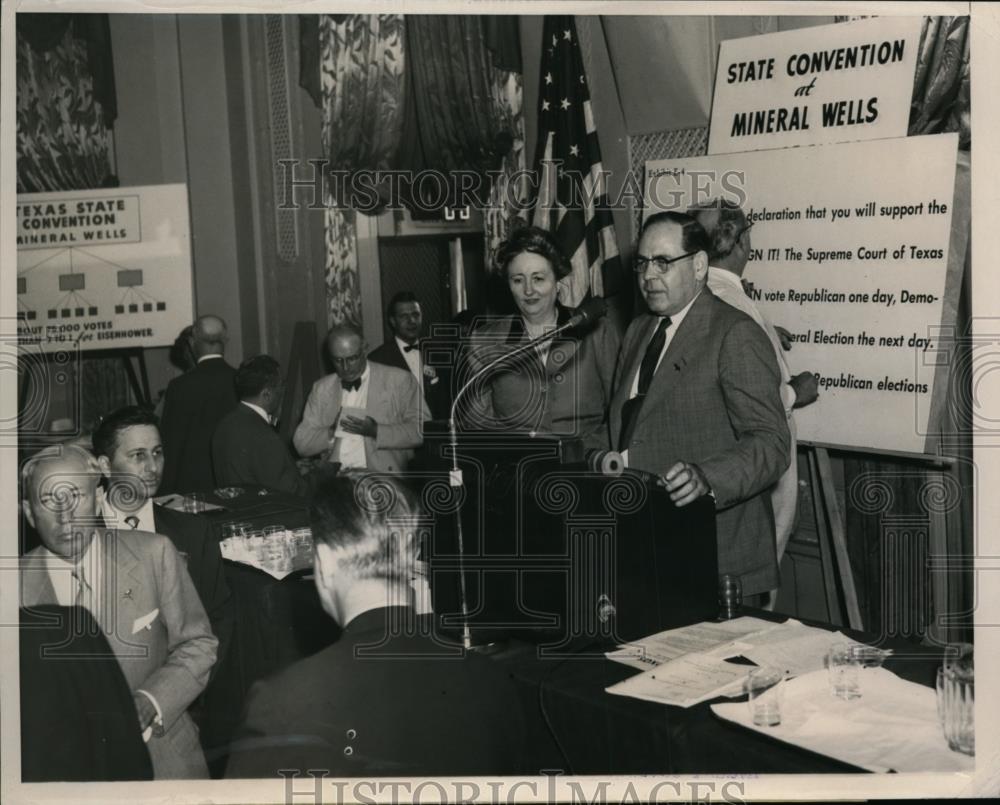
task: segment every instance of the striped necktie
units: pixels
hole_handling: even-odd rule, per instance
[[[72,571],[72,576],[76,582],[76,589],[74,599],[74,604],[85,607],[94,613],[93,591],[91,586],[85,576],[82,565],[76,565]]]

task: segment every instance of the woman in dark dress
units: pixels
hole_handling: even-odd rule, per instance
[[[574,328],[535,349],[494,367],[474,390],[462,417],[464,429],[505,431],[582,438],[587,446],[607,448],[605,417],[612,390],[612,378],[620,345],[620,336],[609,320],[602,318],[591,324]],[[570,266],[549,232],[535,227],[525,227],[514,232],[499,248],[495,257],[497,269],[505,276],[519,314],[492,319],[478,326],[471,342],[466,377],[499,356],[565,323],[574,312],[558,302],[559,281],[570,273]]]

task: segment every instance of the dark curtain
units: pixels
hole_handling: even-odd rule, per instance
[[[331,169],[345,171],[398,169],[411,172],[471,170],[480,176],[480,196],[485,203],[489,189],[487,171],[499,169],[515,142],[515,133],[496,99],[500,73],[521,71],[519,30],[516,17],[459,15],[418,16],[330,15],[332,36],[325,35],[321,17],[300,16],[300,85],[318,105],[334,103],[336,108],[327,112],[331,127],[328,154]],[[430,179],[422,186],[403,181],[400,200],[419,218],[429,208],[453,207],[458,199],[446,194],[442,199],[439,184]],[[376,203],[345,192],[337,201],[372,213],[389,201],[388,188],[382,185]],[[405,29],[405,41],[394,42],[397,24]]]
[[[413,172],[431,170],[443,173],[460,170],[472,171],[480,176],[480,196],[485,202],[490,185],[487,171],[499,169],[514,140],[514,135],[506,121],[500,118],[493,100],[494,75],[498,67],[491,44],[502,59],[510,60],[516,29],[516,18],[488,18],[466,15],[406,16],[406,44],[408,75],[402,139],[397,167]],[[451,186],[443,199],[440,185],[432,180],[403,188],[404,200],[414,217],[436,216],[442,206],[458,206],[463,201],[455,196]]]

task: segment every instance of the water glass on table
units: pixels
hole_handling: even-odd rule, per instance
[[[783,671],[774,668],[760,667],[749,671],[746,682],[746,688],[748,695],[748,705],[754,726],[778,726],[781,722],[781,708],[785,675]]]
[[[826,655],[825,662],[829,676],[830,691],[833,696],[849,701],[861,697],[860,678],[861,658],[851,645],[847,643],[836,643],[831,646]]]
[[[954,656],[946,660],[937,673],[937,691],[938,713],[944,735],[951,749],[969,755],[975,755],[974,686],[974,674],[973,651],[971,644],[962,644],[949,648]]]
[[[185,496],[183,503],[183,511],[196,514],[206,511],[206,498],[204,494],[200,493],[191,493]]]

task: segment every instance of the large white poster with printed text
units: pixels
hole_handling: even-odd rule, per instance
[[[187,189],[185,184],[162,185],[19,195],[17,201],[17,306],[20,335],[48,343],[88,350],[169,345],[193,317],[191,257]]]
[[[940,339],[951,336],[958,282],[949,281],[949,255],[958,135],[944,135],[648,162],[644,215],[659,209],[685,210],[693,203],[721,197],[741,204],[751,223],[751,255],[743,276],[754,284],[751,296],[766,319],[791,331],[795,343],[786,356],[793,374],[810,369],[820,375],[820,400],[795,412],[800,440],[878,451],[926,452],[932,393],[938,374],[946,371]]]
[[[875,18],[722,41],[714,89],[708,153],[715,154],[906,136],[921,24],[920,16]]]

